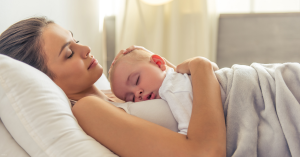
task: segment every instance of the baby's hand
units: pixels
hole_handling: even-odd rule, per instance
[[[202,57],[193,57],[195,58],[191,58],[186,60],[177,66],[175,71],[179,73],[184,73],[191,74],[191,68],[198,66],[202,66],[200,65],[203,64],[207,63],[211,64],[214,71],[215,71],[219,69],[217,65],[213,62],[212,62],[206,58]]]

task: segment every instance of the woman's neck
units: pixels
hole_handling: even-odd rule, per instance
[[[66,94],[68,95],[66,96],[70,99],[78,101],[79,100],[84,97],[89,96],[96,96],[107,101],[108,101],[108,97],[100,90],[94,85],[89,88],[79,93]]]

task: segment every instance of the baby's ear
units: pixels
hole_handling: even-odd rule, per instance
[[[167,70],[166,69],[166,63],[164,59],[160,56],[155,54],[153,54],[152,56],[151,54],[150,61],[151,63],[155,64],[163,71]]]

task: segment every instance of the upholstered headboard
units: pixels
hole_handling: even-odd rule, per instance
[[[300,62],[300,13],[262,13],[260,14],[221,14],[219,20],[217,52],[217,63],[220,68],[225,67],[230,67],[234,64],[244,64],[249,65],[253,62],[265,63],[288,62]]]

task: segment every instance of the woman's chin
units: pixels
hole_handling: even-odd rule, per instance
[[[97,66],[91,67],[94,69],[90,69],[91,71],[90,70],[90,75],[88,80],[90,80],[87,82],[92,83],[89,85],[92,85],[98,81],[102,75],[103,73],[103,67],[99,64],[95,65]]]
[[[103,68],[99,63],[97,66],[98,70],[96,71],[99,71],[100,75],[101,76],[99,76],[100,78],[103,73]]]
[[[96,80],[94,81],[96,81],[102,76],[103,72],[103,67],[99,64],[95,67],[95,71],[93,71],[94,76],[95,74]]]

